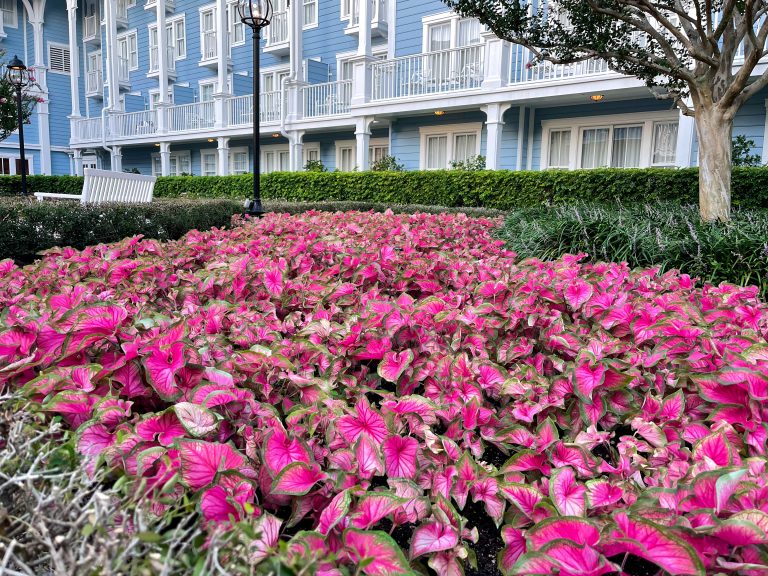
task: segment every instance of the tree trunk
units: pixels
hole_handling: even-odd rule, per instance
[[[733,118],[714,107],[699,107],[696,112],[696,125],[699,147],[698,153],[699,167],[699,193],[700,215],[703,220],[709,222],[719,221],[724,222],[730,220],[732,157],[732,134]]]

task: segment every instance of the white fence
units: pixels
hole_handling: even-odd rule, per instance
[[[274,13],[269,25],[267,28],[267,46],[288,42],[289,36],[289,20],[287,11]]]
[[[612,73],[605,60],[592,59],[570,64],[553,64],[549,62],[533,62],[533,56],[529,50],[519,45],[512,45],[511,50],[509,84],[532,82],[559,80]]]
[[[213,128],[215,125],[215,105],[213,101],[207,102],[200,102],[189,104],[179,105],[168,108],[168,128],[169,132],[182,132]]]
[[[111,128],[110,135],[117,137],[130,137],[151,135],[157,133],[157,119],[155,110],[146,110],[137,112],[116,114],[111,117]]]
[[[304,117],[309,118],[349,114],[352,94],[352,80],[340,81],[309,85],[302,88],[302,92],[304,104]]]
[[[77,141],[82,142],[97,142],[102,140],[102,123],[101,118],[88,118],[76,120],[74,123],[74,136]]]
[[[234,97],[227,100],[227,119],[228,125],[232,127],[249,126],[253,123],[253,99],[252,95]],[[275,122],[279,122],[281,111],[281,92],[274,91],[261,94],[260,101],[260,121],[264,123]]]

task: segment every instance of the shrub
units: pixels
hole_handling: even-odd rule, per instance
[[[386,155],[372,163],[371,168],[372,171],[391,171],[400,172],[404,171],[404,165],[397,162],[397,158],[391,155]]]
[[[738,135],[733,139],[732,146],[732,166],[760,166],[762,163],[762,159],[760,155],[750,153],[755,148],[756,144],[753,139],[748,139],[742,135]]]
[[[454,160],[450,162],[450,168],[454,170],[475,171],[486,170],[486,160],[485,156],[479,155],[475,155],[463,161],[458,161]]]
[[[202,201],[198,200],[180,201],[158,201],[145,205],[112,204],[100,206],[87,206],[72,202],[39,202],[31,200],[1,199],[0,204],[0,259],[12,258],[21,263],[31,262],[38,252],[57,246],[69,246],[80,249],[90,245],[117,241],[127,237],[138,235],[165,240],[176,240],[192,229],[205,229],[230,225],[232,215],[243,211],[241,204],[232,200]]]
[[[662,270],[677,269],[711,283],[729,282],[740,285],[758,284],[763,294],[768,293],[768,211],[736,210],[729,224],[716,224],[701,222],[696,206],[660,205],[618,205],[611,207],[582,204],[565,207],[542,207],[517,210],[510,213],[499,235],[506,240],[508,247],[523,257],[552,259],[566,253],[588,253],[593,260],[616,262],[627,261],[631,267],[660,266]]]
[[[327,172],[327,168],[322,161],[318,160],[310,159],[312,160],[308,160],[303,169],[307,172]]]

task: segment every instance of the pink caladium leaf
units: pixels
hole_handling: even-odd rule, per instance
[[[532,486],[516,483],[509,483],[502,486],[501,492],[503,496],[529,518],[533,519],[535,508],[544,498],[541,492]]]
[[[210,488],[203,492],[200,503],[200,508],[206,521],[219,522],[225,522],[231,520],[237,521],[242,519],[244,512],[244,507],[241,501],[242,499],[233,494],[222,486],[217,485]],[[251,489],[248,491],[252,497],[253,490],[248,483],[243,485]]]
[[[148,417],[136,424],[135,431],[139,438],[146,441],[152,442],[156,441],[164,446],[171,446],[177,438],[185,437],[187,431],[173,411],[169,411],[161,414]]]
[[[526,553],[527,549],[527,544],[523,531],[508,525],[502,528],[501,533],[505,546],[499,555],[498,564],[504,574],[511,572],[512,568],[522,555]]]
[[[594,523],[585,519],[573,517],[556,517],[541,521],[526,532],[526,537],[533,550],[539,550],[549,543],[558,539],[567,539],[581,545],[596,546],[600,539],[600,528]]]
[[[671,574],[690,576],[703,576],[705,572],[702,562],[694,550],[684,541],[674,536],[667,530],[645,519],[631,518],[624,512],[619,512],[614,517],[616,528],[609,533],[609,540],[604,547],[609,549],[605,554],[612,555],[622,553],[630,553],[649,561]]]
[[[409,349],[398,353],[392,352],[386,352],[378,366],[377,371],[378,375],[383,379],[390,382],[397,383],[402,375],[414,359],[414,355],[413,351]]]
[[[264,271],[264,285],[268,292],[274,297],[279,297],[282,295],[284,288],[284,283],[283,272],[276,266],[272,266]]]
[[[315,463],[311,465],[301,462],[295,462],[285,467],[278,475],[273,482],[271,492],[273,494],[278,494],[296,496],[300,496],[308,494],[316,484],[325,478],[326,476]]]
[[[453,526],[437,522],[431,522],[420,526],[416,528],[411,538],[410,557],[415,558],[424,554],[433,553],[445,550],[450,550],[457,546],[459,540],[457,531]]]
[[[184,347],[183,342],[177,342],[166,348],[155,348],[143,362],[149,383],[163,400],[174,401],[180,398],[183,393],[176,383],[176,375],[185,366]]]
[[[336,495],[326,507],[322,511],[319,518],[317,530],[322,534],[327,535],[336,525],[340,523],[347,514],[350,508],[351,502],[351,494],[349,490],[344,490]]]
[[[586,303],[587,303],[594,293],[594,287],[589,283],[577,278],[573,281],[568,283],[567,287],[565,289],[565,299],[569,306],[574,310],[578,310]]]
[[[399,497],[394,494],[382,492],[364,494],[356,506],[351,516],[351,525],[356,528],[366,530],[378,523],[381,519],[391,515],[408,500]]]
[[[277,549],[282,521],[270,514],[266,513],[257,519],[253,529],[256,534],[256,539],[250,543],[250,551],[249,558],[251,563],[255,565],[272,555]]]
[[[610,481],[601,479],[591,480],[586,482],[587,490],[587,496],[590,508],[609,506],[616,504],[623,498],[624,491],[621,487],[613,485]]]
[[[576,475],[572,468],[565,467],[554,470],[550,477],[550,496],[559,513],[565,516],[582,516],[585,514],[586,506],[585,498],[586,488],[576,480]]]
[[[245,457],[228,444],[215,443],[198,440],[180,440],[179,445],[179,453],[181,465],[181,477],[183,482],[193,490],[197,490],[211,484],[219,472],[239,470],[245,466]]]
[[[390,536],[383,532],[377,531],[364,531],[353,528],[344,531],[343,540],[346,550],[354,564],[360,567],[361,572],[368,576],[395,576],[400,574],[407,575],[413,574],[410,567],[401,550]]]
[[[116,440],[114,434],[109,431],[103,424],[94,422],[92,423],[87,423],[80,427],[77,433],[77,448],[80,453],[87,456],[98,456],[114,445]]]
[[[373,441],[368,435],[361,435],[358,439],[355,449],[355,455],[357,460],[359,476],[364,479],[369,480],[375,475],[380,475],[384,473],[384,465],[380,446]]]
[[[410,437],[393,436],[384,441],[382,448],[385,460],[386,474],[391,478],[415,478],[416,474],[416,459],[418,448],[418,443],[415,439]]]
[[[268,437],[265,443],[263,460],[272,475],[276,475],[287,466],[295,462],[302,462],[308,465],[313,460],[310,452],[306,445],[297,439],[291,439],[283,429],[277,427]]]
[[[384,420],[379,413],[374,410],[365,399],[358,401],[355,407],[355,414],[341,417],[337,424],[338,429],[350,445],[362,434],[367,434],[375,443],[382,444],[389,434],[386,424]]]
[[[591,402],[592,398],[592,394],[595,389],[602,385],[605,379],[605,367],[601,364],[594,366],[584,363],[576,367],[574,374],[574,381],[573,388],[575,393],[584,401]]]
[[[203,437],[215,431],[218,427],[219,421],[214,413],[207,409],[199,405],[187,402],[181,402],[174,405],[173,409],[179,421],[187,432],[196,437]]]

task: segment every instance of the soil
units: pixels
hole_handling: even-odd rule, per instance
[[[496,446],[492,444],[487,444],[483,454],[482,460],[491,464],[498,469],[502,467],[505,462],[509,459],[509,456],[505,454]]]
[[[661,573],[661,569],[655,564],[637,556],[630,554],[625,557],[622,555],[612,557],[608,559],[621,567],[623,562],[623,569],[624,573],[630,576],[656,576]]]
[[[465,576],[502,576],[497,566],[497,556],[504,546],[500,531],[487,513],[482,502],[475,503],[469,500],[461,513],[468,521],[467,526],[470,529],[476,526],[479,534],[478,543],[469,543],[469,547],[473,550],[477,558],[477,569],[465,564]]]

